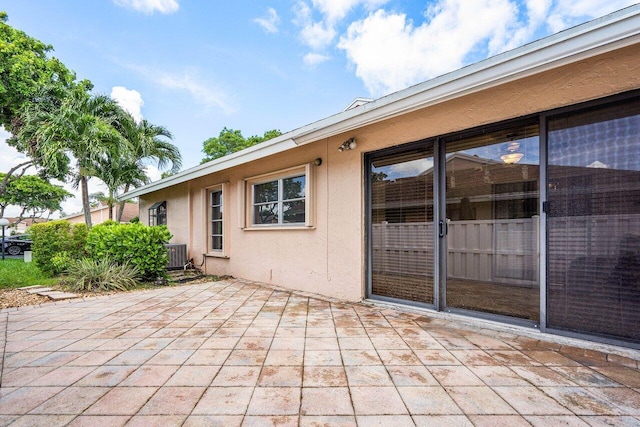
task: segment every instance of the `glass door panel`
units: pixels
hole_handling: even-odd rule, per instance
[[[446,307],[458,308],[539,321],[539,199],[539,132],[537,124],[514,127],[478,136],[445,142],[446,152],[445,168],[446,174],[446,213],[448,230],[446,241]]]
[[[548,237],[547,322],[548,327],[584,333],[590,333],[640,341],[640,101],[634,100],[556,116],[548,121],[548,198],[547,233]]]
[[[390,154],[375,154],[371,157],[369,176],[370,181],[371,225],[371,295],[429,304],[433,304],[434,250],[433,197],[433,147],[424,142]]]

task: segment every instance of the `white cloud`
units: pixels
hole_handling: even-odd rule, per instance
[[[336,35],[336,30],[325,22],[311,22],[305,25],[301,31],[300,35],[305,44],[313,49],[320,50],[325,48],[331,44]]]
[[[301,28],[300,32],[300,36],[303,43],[315,50],[321,50],[326,48],[330,45],[337,35],[337,26],[347,15],[351,11],[360,5],[367,10],[372,10],[388,2],[390,0],[312,0],[313,9],[304,0],[299,0],[294,7],[294,13],[296,17],[294,23]],[[314,11],[318,11],[319,19],[314,19]]]
[[[14,147],[9,146],[6,142],[7,139],[11,137],[11,134],[5,130],[3,126],[0,126],[0,151],[3,153],[0,157],[0,172],[6,173],[13,167],[28,160],[28,157],[22,153],[18,152]]]
[[[147,14],[152,14],[157,11],[164,14],[168,14],[176,12],[179,8],[178,0],[114,0],[114,3],[119,6],[135,10]]]
[[[620,9],[636,4],[638,0],[611,0],[607,1],[597,0],[557,0],[549,15],[547,22],[551,31],[557,32],[582,22],[605,15]]]
[[[201,81],[198,78],[187,73],[181,74],[160,73],[155,75],[154,80],[161,85],[169,89],[182,90],[186,91],[193,97],[195,101],[209,108],[219,108],[228,113],[232,112],[233,109],[226,100],[227,96],[225,94]]]
[[[151,182],[155,182],[161,179],[162,172],[155,166],[150,164],[144,166],[145,171],[147,176],[150,178]]]
[[[389,179],[395,180],[396,179],[415,176],[425,172],[433,167],[433,159],[418,159],[411,161],[390,165],[386,168],[382,168],[381,171],[387,174]]]
[[[312,52],[305,55],[304,54],[303,60],[304,64],[310,67],[314,67],[330,59],[330,57],[326,55],[321,54]]]
[[[366,19],[352,23],[337,45],[344,50],[348,58],[355,66],[356,74],[364,83],[370,93],[377,96],[394,91],[459,68],[465,63],[465,58],[479,48],[480,42],[487,42],[490,53],[495,53],[509,46],[511,38],[510,26],[517,21],[517,7],[508,0],[480,0],[472,2],[461,0],[441,0],[427,10],[425,22],[416,27],[405,15],[379,10],[369,15]]]
[[[438,0],[431,3],[425,12],[423,21],[413,22],[403,13],[386,11],[382,9],[372,12],[365,18],[351,23],[346,32],[340,36],[337,47],[343,50],[355,70],[356,76],[360,78],[371,95],[378,96],[395,91],[459,68],[471,62],[523,45],[541,34],[559,31],[637,3],[633,0],[538,0]],[[318,21],[334,29],[331,19],[338,19],[358,4],[358,0],[349,0],[343,3],[338,0],[313,0],[313,6],[323,14],[326,20]],[[302,34],[310,30],[309,24],[314,11],[308,7],[301,16],[306,19]],[[332,42],[326,36],[323,48]],[[306,44],[316,48],[311,42]]]
[[[186,70],[182,72],[167,72],[154,69],[148,67],[131,64],[123,64],[123,66],[136,72],[146,78],[167,89],[185,92],[191,96],[195,102],[206,107],[207,109],[212,108],[220,109],[227,114],[232,113],[235,109],[228,101],[229,96],[219,89],[208,83],[201,78],[196,71],[190,70]]]
[[[113,86],[110,97],[117,102],[118,105],[131,114],[134,119],[138,123],[142,121],[143,117],[141,113],[141,109],[144,104],[141,94],[135,90],[130,90],[120,86]]]
[[[280,23],[280,18],[278,15],[276,10],[270,7],[267,12],[267,17],[255,18],[253,21],[260,25],[266,32],[271,33],[278,33],[278,26]]]

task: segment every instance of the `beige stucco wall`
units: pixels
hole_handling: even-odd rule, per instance
[[[548,110],[630,90],[640,88],[640,47],[634,46],[572,65],[499,86],[359,129],[353,132],[322,140],[236,168],[208,176],[155,193],[145,195],[141,202],[141,219],[146,222],[148,205],[160,200],[167,200],[169,228],[174,235],[174,243],[187,243],[190,254],[198,265],[207,251],[205,234],[206,220],[204,188],[228,182],[224,214],[229,239],[228,258],[206,256],[206,271],[212,274],[225,274],[349,300],[359,300],[364,296],[365,276],[365,247],[363,201],[363,156],[366,152]],[[242,230],[240,218],[239,182],[247,178],[311,162],[317,158],[322,158],[322,164],[315,168],[315,226],[309,229],[287,230]],[[340,153],[337,146],[350,137],[356,137],[357,149]]]
[[[148,210],[150,206],[157,202],[163,201],[167,201],[167,226],[173,236],[170,242],[190,245],[188,240],[190,228],[189,199],[189,183],[184,183],[156,192],[147,194],[140,198],[139,203],[140,208],[139,213],[139,220],[147,226],[149,219]]]
[[[98,208],[91,210],[91,221],[93,225],[103,223],[109,219],[109,208],[105,206],[105,207]],[[124,210],[121,222],[128,222],[133,218],[138,215],[138,205],[135,203],[126,203],[124,206]],[[85,223],[84,213],[80,213],[74,215],[62,218],[72,223]],[[116,220],[118,213],[118,206],[113,206],[113,219]]]

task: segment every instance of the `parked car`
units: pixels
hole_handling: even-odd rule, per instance
[[[5,254],[14,255],[19,255],[31,250],[32,241],[29,235],[17,235],[13,236],[5,237],[3,242]]]

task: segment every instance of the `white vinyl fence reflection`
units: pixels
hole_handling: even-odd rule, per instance
[[[525,219],[461,221],[450,222],[448,227],[447,248],[447,277],[452,278],[534,286],[538,282],[539,217]],[[383,223],[372,225],[373,270],[380,273],[425,276],[433,276],[434,223]]]

